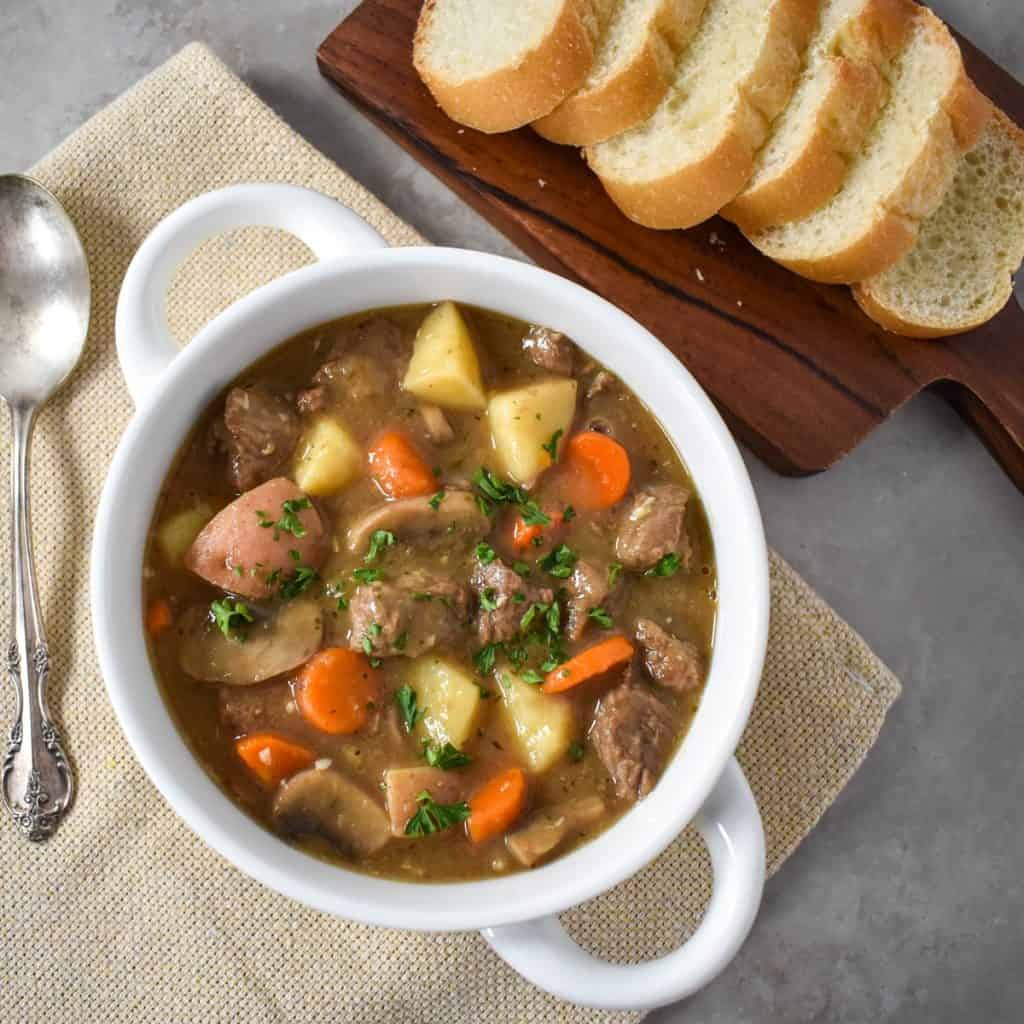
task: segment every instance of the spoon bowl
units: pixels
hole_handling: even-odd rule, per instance
[[[90,284],[86,257],[76,229],[57,199],[45,188],[28,177],[13,174],[0,176],[0,395],[11,405],[42,402],[65,380],[79,360],[85,341],[90,311]]]
[[[74,226],[55,196],[32,179],[19,175],[0,176],[0,393],[10,408],[12,435],[11,480],[12,549],[11,570],[11,618],[13,635],[7,647],[6,668],[17,691],[16,714],[0,770],[0,794],[18,829],[35,842],[51,836],[71,802],[74,788],[72,772],[45,701],[50,663],[33,567],[28,477],[31,434],[37,411],[70,374],[80,358],[86,340],[90,308],[90,284],[86,255]]]

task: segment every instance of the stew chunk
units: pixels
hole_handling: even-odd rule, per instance
[[[685,488],[674,484],[659,484],[646,487],[637,493],[623,514],[616,543],[616,555],[627,569],[645,569],[654,565],[667,554],[676,553],[685,567],[689,562],[689,543],[683,532],[683,521],[689,494]]]
[[[649,619],[639,619],[636,624],[636,636],[642,652],[644,665],[650,677],[660,685],[682,692],[698,689],[704,679],[700,655],[695,645],[688,641],[682,640],[665,630]]]
[[[534,364],[547,371],[564,376],[571,376],[573,368],[573,344],[563,333],[541,326],[532,326],[522,341],[523,350]]]
[[[485,565],[481,564],[475,568],[470,581],[480,600],[480,610],[477,622],[479,638],[482,644],[500,643],[512,639],[520,630],[520,623],[524,613],[533,602],[550,603],[554,596],[552,589],[525,584],[524,578],[507,566],[498,558]]]
[[[653,787],[669,754],[675,730],[672,711],[649,690],[635,685],[628,679],[603,697],[596,715],[590,737],[599,757],[609,774],[620,798],[634,800],[645,797]]]
[[[606,612],[616,596],[610,583],[607,566],[586,561],[578,561],[567,581],[568,601],[568,614],[567,637],[574,642],[580,640],[587,625],[589,613],[596,608],[602,607]]]
[[[213,443],[227,454],[230,480],[239,491],[247,491],[274,476],[293,452],[299,437],[300,425],[298,416],[286,401],[261,387],[247,388],[234,387],[227,394],[223,418],[215,422],[212,433]]]

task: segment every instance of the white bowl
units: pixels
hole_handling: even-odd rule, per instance
[[[764,657],[768,622],[768,575],[764,536],[755,497],[735,444],[713,405],[689,373],[639,324],[598,296],[560,277],[520,262],[480,253],[436,247],[391,249],[358,217],[323,195],[284,185],[243,185],[200,196],[165,219],[142,244],[126,275],[117,310],[118,355],[138,411],[119,445],[106,482],[96,522],[91,587],[95,642],[110,698],[136,756],[165,798],[192,829],[240,869],[287,896],[326,912],[377,925],[430,931],[480,929],[495,950],[532,982],[567,1000],[605,1008],[646,1008],[674,1001],[704,985],[732,958],[753,923],[764,882],[764,839],[756,804],[732,756],[756,694]],[[560,330],[615,373],[642,399],[674,441],[704,502],[716,553],[719,603],[716,640],[704,697],[687,736],[653,792],[600,837],[538,869],[492,880],[426,885],[373,878],[310,858],[252,822],[207,776],[185,744],[165,707],[147,655],[140,599],[144,546],[155,503],[173,458],[202,411],[239,373],[285,339],[323,322],[372,308],[452,299]],[[715,874],[713,899],[700,928],[680,949],[658,960],[634,966],[604,964],[578,949],[553,916],[614,886],[650,862],[693,820],[710,848]],[[283,227],[305,241],[321,261],[249,293],[207,325],[184,351],[179,351],[166,326],[163,301],[173,271],[201,240],[225,230],[255,224]]]

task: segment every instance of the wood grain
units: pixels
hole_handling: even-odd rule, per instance
[[[1013,300],[996,319],[978,330],[945,342],[914,341],[886,333],[861,313],[846,288],[816,284],[795,276],[760,255],[733,226],[717,218],[687,231],[657,232],[631,223],[615,208],[576,150],[547,143],[528,129],[491,137],[454,124],[439,110],[411,67],[411,45],[420,0],[366,0],[324,41],[318,52],[319,68],[388,133],[540,265],[586,285],[632,315],[660,338],[703,384],[739,436],[773,467],[788,474],[808,474],[830,467],[902,404],[926,387],[938,386],[976,431],[1017,484],[1024,490],[1024,313]],[[965,40],[960,39],[968,69],[981,89],[1020,123],[1024,120],[1024,87]]]

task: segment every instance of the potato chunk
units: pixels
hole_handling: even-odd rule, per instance
[[[168,565],[180,565],[185,555],[200,532],[214,515],[214,509],[207,502],[201,502],[195,506],[178,512],[162,522],[156,531],[156,542]]]
[[[518,483],[529,484],[553,461],[545,446],[558,431],[562,431],[558,444],[562,444],[571,427],[575,412],[577,385],[575,379],[549,378],[516,389],[492,394],[488,404],[488,417],[493,447],[505,473]]]
[[[564,697],[544,694],[536,687],[526,683],[509,673],[503,673],[501,685],[501,710],[506,716],[521,753],[533,772],[544,772],[566,753],[574,735],[575,721],[571,706]]]
[[[427,402],[456,410],[477,411],[485,409],[486,401],[477,354],[470,332],[457,306],[449,301],[441,304],[429,313],[420,326],[415,339],[413,353],[401,387]]]
[[[449,742],[460,749],[472,735],[478,719],[482,702],[480,691],[470,671],[450,660],[430,655],[414,658],[403,674],[416,693],[418,706],[423,710],[423,716],[416,727],[417,737],[441,744]]]
[[[315,421],[304,434],[297,448],[298,454],[294,471],[294,478],[297,485],[308,494],[320,497],[327,497],[338,493],[351,483],[360,473],[363,460],[363,450],[343,425],[332,417],[323,417]]]

